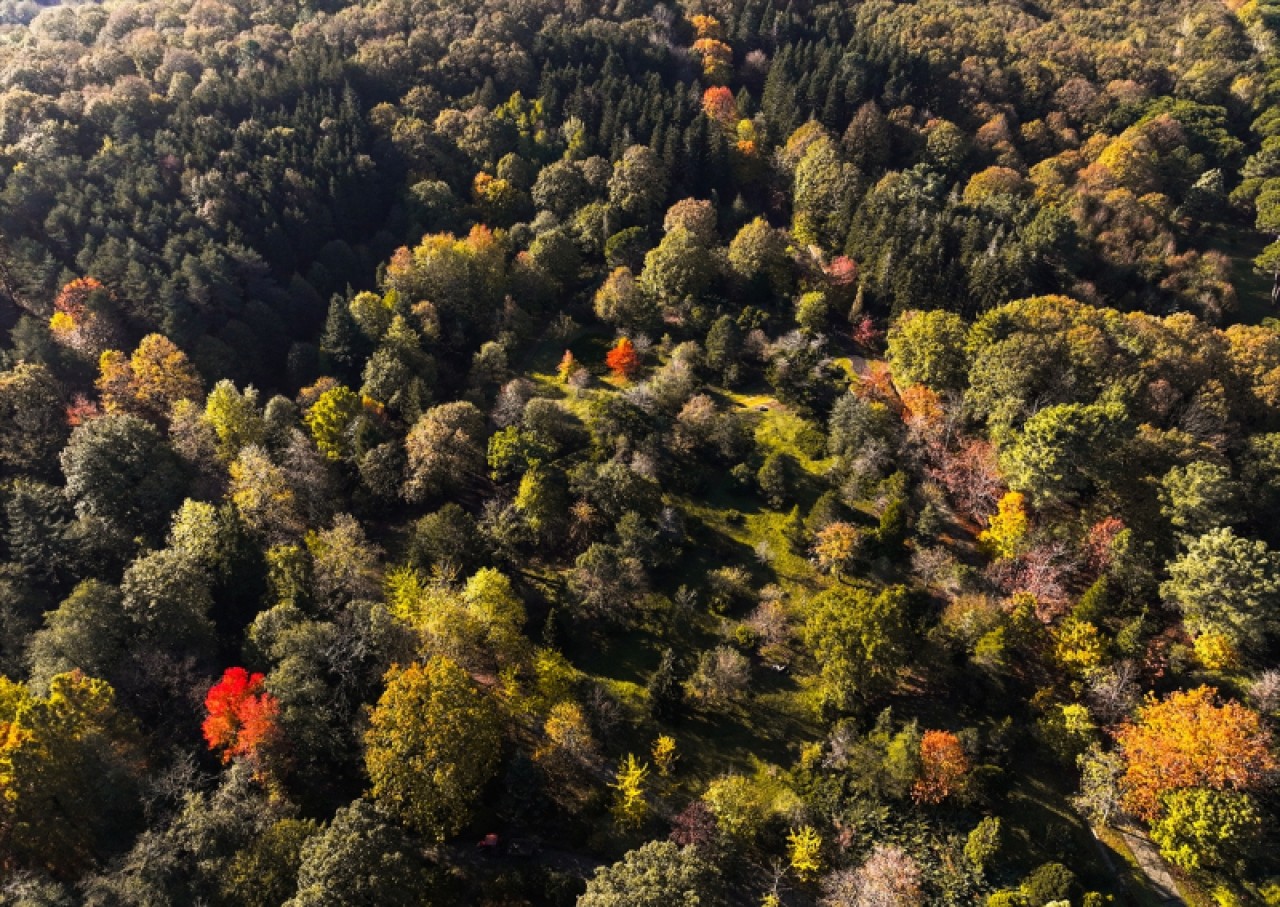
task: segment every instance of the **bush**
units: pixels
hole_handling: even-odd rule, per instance
[[[1042,865],[1033,871],[1021,884],[1021,890],[1031,907],[1043,907],[1055,901],[1070,900],[1074,894],[1077,887],[1076,877],[1072,871],[1060,863],[1050,862]]]

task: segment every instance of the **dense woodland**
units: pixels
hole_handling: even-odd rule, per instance
[[[1166,882],[1194,907],[1280,903],[1280,321],[1280,7],[1269,0],[861,0],[568,0],[122,0],[54,6],[2,0],[0,45],[0,903],[16,905],[802,907],[1157,905]]]

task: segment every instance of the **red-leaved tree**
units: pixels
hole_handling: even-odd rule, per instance
[[[221,750],[223,761],[228,762],[237,757],[246,757],[255,762],[260,760],[269,746],[277,740],[279,732],[278,723],[279,705],[277,699],[264,689],[264,675],[260,673],[249,674],[243,667],[232,667],[225,671],[221,680],[209,690],[205,702],[207,713],[202,729],[210,749]]]
[[[639,357],[630,339],[622,336],[606,356],[606,364],[613,374],[617,377],[625,380],[634,375],[639,366]]]

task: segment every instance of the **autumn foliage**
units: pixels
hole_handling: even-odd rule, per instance
[[[713,86],[705,90],[702,100],[703,110],[708,118],[726,127],[732,125],[737,117],[737,110],[733,92],[726,86]]]
[[[606,356],[606,364],[615,377],[626,380],[632,378],[639,366],[639,359],[638,354],[629,338],[621,337]]]
[[[1278,767],[1270,749],[1271,740],[1257,714],[1234,701],[1218,704],[1216,690],[1206,685],[1192,690],[1174,692],[1162,701],[1150,698],[1140,710],[1136,722],[1127,723],[1116,735],[1127,766],[1121,780],[1123,806],[1131,813],[1152,822],[1162,813],[1161,797],[1169,792],[1194,788],[1243,791],[1255,787]]]
[[[74,350],[95,355],[118,343],[120,331],[108,311],[112,298],[110,291],[97,279],[90,277],[74,279],[64,286],[54,301],[54,311],[49,323],[52,336],[60,343]]]
[[[221,750],[223,761],[228,762],[237,757],[258,758],[278,733],[279,704],[275,697],[264,690],[264,675],[260,673],[249,674],[243,667],[232,667],[225,671],[221,680],[210,689],[205,700],[207,716],[201,727],[210,749]]]
[[[921,767],[919,776],[912,788],[912,797],[917,803],[937,804],[958,792],[963,786],[969,771],[969,762],[959,738],[954,733],[938,730],[931,730],[924,733],[920,746]]]
[[[557,368],[557,375],[562,382],[568,383],[574,374],[580,367],[577,362],[571,351],[566,350]]]

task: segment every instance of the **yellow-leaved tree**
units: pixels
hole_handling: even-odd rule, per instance
[[[461,667],[447,657],[434,657],[424,665],[395,666],[387,673],[386,688],[372,713],[365,739],[365,765],[372,784],[371,795],[383,808],[420,833],[441,840],[460,830],[469,818],[475,801],[498,767],[501,738],[498,713],[492,702]]]
[[[988,523],[988,528],[979,534],[978,539],[981,546],[993,558],[1012,558],[1018,553],[1027,531],[1029,522],[1025,507],[1025,496],[1018,492],[1008,492],[998,502],[997,513],[991,516]]]
[[[76,671],[52,677],[46,696],[33,695],[26,687],[0,676],[0,854],[6,869],[23,868],[44,870],[60,875],[74,875],[98,863],[111,850],[122,830],[130,829],[141,817],[139,786],[143,764],[135,727],[116,707],[114,689],[107,683]]]

